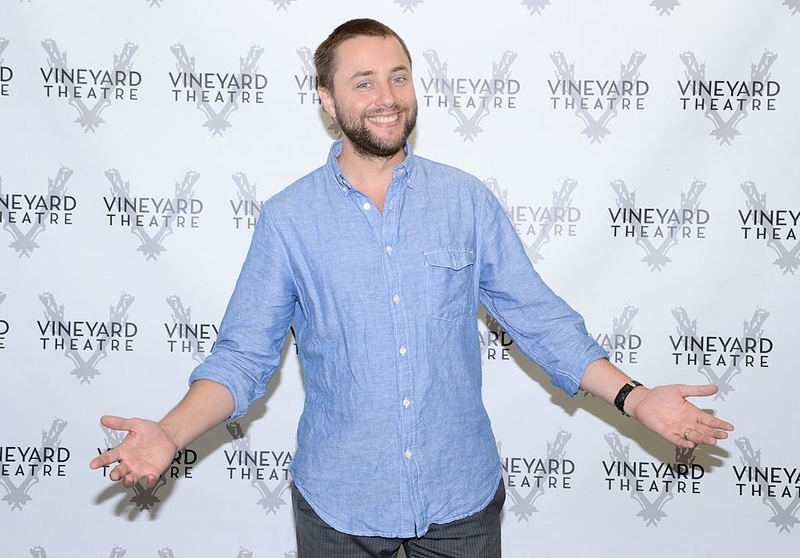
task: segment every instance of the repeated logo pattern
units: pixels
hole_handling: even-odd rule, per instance
[[[205,97],[206,90],[196,80],[190,80],[190,88],[193,92],[196,100],[196,107],[208,117],[203,126],[209,129],[213,136],[220,136],[232,125],[229,120],[230,116],[239,106],[239,102],[245,92],[243,79],[234,80],[229,78],[229,83],[226,87],[224,96],[225,100],[221,108],[215,109],[213,103]],[[170,48],[177,61],[176,67],[184,76],[192,76],[196,74],[195,61],[194,56],[189,56],[182,44],[175,44]],[[262,46],[252,45],[247,55],[239,60],[239,76],[254,74],[258,70],[257,63],[264,50]]]
[[[169,214],[160,219],[155,234],[148,232],[150,228],[137,212],[134,206],[125,202],[130,198],[130,181],[124,180],[117,169],[111,169],[105,172],[106,177],[111,185],[111,192],[116,199],[120,201],[122,208],[121,213],[126,216],[131,232],[139,238],[141,243],[137,250],[141,252],[147,260],[156,260],[166,249],[163,243],[165,238],[173,232],[174,221]],[[170,201],[172,207],[178,207],[184,202],[192,200],[194,187],[199,178],[199,174],[189,169],[180,183],[175,183],[175,195]],[[111,211],[113,205],[106,207]]]
[[[556,236],[561,236],[565,234],[564,227],[568,226],[574,209],[571,197],[579,182],[568,177],[564,179],[560,189],[552,191],[552,202],[549,206],[539,207],[536,211],[542,215],[535,225],[528,221],[523,223],[515,219],[515,212],[508,198],[508,190],[501,188],[495,178],[491,177],[484,180],[484,184],[490,189],[514,223],[522,240],[528,256],[534,264],[544,259],[542,248]],[[528,230],[537,234],[527,235]],[[534,236],[534,240],[526,240],[530,236]],[[568,234],[574,234],[574,230],[570,229]],[[529,214],[525,217],[534,217]],[[580,212],[576,210],[578,216]]]
[[[784,274],[789,273],[793,274],[800,266],[800,239],[794,239],[793,246],[788,240],[788,234],[784,239],[780,236],[775,223],[762,220],[760,226],[764,232],[764,239],[767,245],[776,252],[778,257],[773,263],[781,269]],[[758,191],[756,184],[752,181],[747,181],[739,185],[747,198],[748,208],[756,214],[768,214],[766,193],[762,194]],[[754,231],[753,236],[758,236]]]
[[[676,364],[650,383],[667,383],[676,372],[719,386],[718,395],[703,401],[742,430],[749,427],[726,406],[758,373],[779,377],[787,391],[794,387],[785,352],[763,353],[776,363],[748,365],[744,344],[790,326],[800,259],[797,225],[780,225],[779,215],[796,221],[796,203],[791,145],[796,113],[795,37],[799,0],[749,1],[720,12],[702,2],[639,0],[636,6],[607,8],[608,18],[632,32],[611,34],[591,18],[600,9],[586,1],[526,0],[491,5],[472,2],[456,8],[422,0],[372,2],[375,16],[395,26],[416,51],[414,74],[423,120],[435,111],[437,124],[422,122],[411,139],[420,155],[479,173],[495,195],[519,232],[529,258],[555,277],[571,275],[583,253],[598,259],[633,254],[622,268],[591,270],[566,282],[594,284],[592,273],[606,273],[621,288],[605,290],[578,309],[593,321],[615,307],[591,334],[626,368],[633,356]],[[340,6],[294,0],[251,0],[235,7],[140,0],[120,9],[101,3],[91,13],[65,8],[52,18],[44,2],[9,2],[0,39],[0,109],[8,121],[0,147],[0,233],[7,249],[0,249],[0,366],[22,386],[63,373],[64,393],[52,399],[11,390],[2,402],[19,430],[37,422],[35,413],[46,412],[41,446],[36,428],[31,448],[63,447],[78,423],[94,425],[99,411],[126,412],[110,404],[137,394],[118,392],[113,378],[129,364],[144,390],[185,379],[184,365],[202,362],[207,354],[197,342],[202,314],[203,305],[179,295],[189,282],[209,285],[208,298],[221,298],[238,270],[225,251],[244,248],[267,194],[320,164],[320,145],[342,133],[320,106],[309,40],[318,40]],[[0,476],[5,513],[34,527],[8,537],[38,558],[74,552],[119,558],[133,554],[134,514],[169,536],[136,542],[145,556],[179,558],[187,545],[169,527],[187,504],[170,474],[148,491],[140,485],[124,490],[114,510],[95,503],[116,491],[99,474],[95,484],[13,474]],[[781,555],[800,518],[792,449],[776,434],[758,441],[751,437],[723,441],[711,460],[726,463],[730,495],[715,508],[714,525],[745,517],[745,525],[773,535],[759,542],[765,554]],[[267,520],[259,549],[233,532],[217,533],[221,556],[297,558],[267,535],[290,527],[289,481],[282,467],[259,467],[234,453],[265,454],[232,422],[220,453],[219,471],[184,488],[205,494],[205,483],[233,483],[244,492],[229,512]],[[636,526],[630,538],[702,508],[675,486],[636,491],[637,476],[613,472],[614,489],[597,491]],[[623,471],[697,465],[706,455],[677,450],[674,463],[651,462],[629,450],[622,436],[584,441],[578,432],[558,430],[541,443],[541,460],[586,462],[586,456]],[[517,556],[530,549],[529,528],[566,494],[547,486],[564,475],[542,474],[542,484],[524,485],[520,472],[507,490],[505,553]],[[120,526],[78,546],[34,536],[45,497],[83,504],[62,518],[61,532],[106,517]],[[714,212],[707,238],[647,234],[623,217],[651,211]],[[477,326],[486,382],[505,382],[519,355],[500,323],[487,314]],[[694,307],[709,289],[747,307],[717,341],[737,348],[714,352]],[[195,234],[139,204],[197,201],[208,201],[201,231]],[[128,314],[145,316],[134,356],[113,352],[111,334],[87,335],[75,330],[130,322]],[[668,334],[638,355],[633,348],[658,320],[639,295],[656,292],[673,300]],[[144,77],[140,98],[88,95],[99,72]],[[235,80],[258,71],[269,67],[268,102],[248,104]],[[755,53],[746,50],[753,40],[728,40],[756,10],[770,25]],[[63,227],[64,206],[11,207],[11,200],[78,200],[73,223]],[[652,84],[646,108],[623,109],[628,83]],[[584,209],[575,241],[559,233],[557,216]],[[162,357],[170,342],[181,348],[178,368],[140,365]],[[520,95],[485,88],[476,94],[471,82],[518,84],[523,80]],[[226,85],[192,86],[187,74],[212,78],[222,69]],[[772,111],[750,82],[775,85]],[[770,446],[780,447],[786,462],[774,467],[764,459]],[[560,550],[585,555],[586,542],[567,541]],[[499,420],[506,446],[515,434],[513,421]],[[673,185],[635,177],[690,176]],[[267,428],[287,426],[270,404]],[[630,269],[648,274],[650,281],[628,285]],[[3,468],[18,449],[13,439],[3,448]],[[701,15],[726,32],[701,31]],[[587,477],[604,473],[577,476],[573,495],[578,499]],[[717,84],[742,92],[702,95]],[[745,294],[736,290],[740,278],[759,287]],[[108,430],[103,447],[119,444],[121,436]],[[726,69],[713,69],[703,51],[726,63]],[[91,61],[81,53],[88,36],[95,47]],[[224,100],[198,101],[204,92],[223,93]],[[100,18],[120,15],[110,25],[91,29]],[[643,31],[648,32],[646,55],[636,50]],[[728,552],[739,533],[718,541]],[[791,423],[791,409],[774,409],[785,422]],[[668,540],[672,552],[692,543]],[[86,455],[67,470],[85,470]],[[309,220],[326,208],[308,207]],[[108,299],[108,280],[120,285]],[[490,402],[502,414],[518,411]],[[163,196],[153,192],[167,175]],[[545,185],[535,176],[558,176]],[[290,368],[299,364],[287,347]],[[773,81],[785,64],[784,82]],[[137,284],[136,306],[128,290]],[[571,51],[577,36],[582,50]]]
[[[671,15],[673,11],[676,7],[680,5],[680,0],[652,0],[650,4],[652,7],[659,11],[659,15]]]
[[[509,470],[504,469],[503,474],[507,496],[511,504],[507,509],[516,516],[518,521],[530,521],[534,513],[538,513],[539,509],[535,505],[536,501],[543,496],[551,484],[548,480],[555,475],[551,470],[547,469],[537,474],[535,482],[531,482],[527,490],[518,486],[509,481]],[[560,429],[552,442],[547,442],[546,457],[541,460],[549,465],[555,463],[563,464],[566,456],[566,447],[573,435],[565,430]]]
[[[1,500],[9,505],[11,510],[21,510],[33,499],[29,492],[42,479],[42,463],[27,463],[28,467],[21,465],[21,480],[16,482],[12,480],[18,476],[4,473],[0,477],[0,484],[4,489],[6,493]],[[66,421],[56,418],[51,424],[48,430],[42,430],[41,443],[35,450],[38,455],[44,455],[47,448],[58,448],[61,444],[61,436],[67,425]],[[6,463],[10,468],[14,468],[14,462]]]
[[[522,5],[529,9],[531,15],[536,14],[541,15],[544,9],[551,4],[550,0],[523,0]]]
[[[667,503],[671,501],[679,490],[684,489],[687,482],[675,479],[689,476],[688,471],[695,463],[694,451],[676,447],[674,464],[644,464],[654,469],[645,481],[637,476],[637,471],[642,467],[642,463],[631,461],[629,445],[623,444],[619,434],[615,432],[606,435],[605,440],[611,449],[610,454],[614,466],[606,465],[606,471],[608,475],[615,469],[620,475],[618,482],[624,485],[624,490],[628,491],[631,498],[635,500],[641,508],[637,515],[649,526],[656,526],[668,516],[664,509]],[[681,474],[674,474],[675,470],[688,472]],[[659,469],[665,471],[664,476],[657,473]],[[611,484],[613,479],[606,479]]]
[[[271,483],[273,487],[263,478],[253,461],[248,461],[244,464],[251,486],[260,493],[261,497],[256,503],[263,509],[267,515],[271,514],[276,515],[280,509],[287,505],[285,494],[290,490],[291,482],[287,474],[283,474]],[[250,435],[244,433],[240,423],[233,421],[226,423],[226,428],[232,439],[232,446],[239,455],[243,455],[250,451]]]
[[[185,307],[178,295],[169,296],[166,301],[172,311],[173,326],[168,328],[170,350],[175,350],[174,345],[180,343],[179,350],[183,350],[183,343],[188,344],[192,358],[199,363],[203,362],[211,349],[211,345],[216,339],[216,327],[212,328],[214,339],[209,339],[206,347],[206,330],[192,320],[191,307]]]
[[[393,0],[394,3],[399,5],[403,9],[403,13],[413,13],[416,8],[423,4],[424,0]]]
[[[730,112],[730,116],[726,118],[722,107],[714,107],[714,98],[709,91],[702,89],[695,96],[702,100],[704,114],[713,124],[712,134],[721,144],[730,144],[740,133],[737,127],[741,121],[748,116],[748,107],[755,98],[754,88],[745,93],[737,95],[737,101]],[[778,56],[774,53],[766,51],[758,62],[752,65],[749,83],[761,83],[769,80],[771,67]],[[706,81],[705,64],[699,64],[694,53],[688,51],[679,56],[686,67],[686,77],[693,83],[701,83]],[[684,90],[689,84],[681,86]],[[687,98],[685,102],[691,101]]]
[[[134,300],[132,296],[123,293],[115,306],[111,306],[109,310],[109,320],[100,326],[96,335],[91,340],[81,342],[74,334],[74,329],[60,326],[66,322],[64,314],[64,305],[59,305],[51,293],[43,293],[39,298],[45,309],[46,324],[40,326],[43,337],[47,332],[56,334],[49,339],[51,347],[63,349],[65,356],[71,360],[75,366],[71,374],[76,376],[80,384],[91,384],[92,380],[100,374],[98,367],[98,362],[107,356],[113,339],[111,338],[112,324],[126,322],[128,311]],[[86,352],[90,355],[87,359],[83,356]],[[87,351],[87,344],[91,344]]]
[[[737,479],[741,481],[748,480],[751,485],[750,492],[760,495],[762,503],[768,507],[772,512],[769,522],[774,523],[779,532],[790,532],[800,521],[798,514],[800,507],[800,491],[798,491],[798,469],[783,469],[779,472],[769,471],[762,467],[761,458],[761,450],[754,450],[751,441],[745,437],[736,438],[735,443],[741,454],[740,462],[745,468],[740,472],[736,472],[736,466],[734,468]],[[785,483],[783,491],[769,482],[776,476]],[[746,483],[741,483],[744,489]]]
[[[34,209],[31,201],[23,218],[19,219],[12,218],[12,211],[11,204],[3,194],[2,185],[2,179],[0,179],[0,221],[2,221],[2,228],[10,233],[14,239],[10,245],[20,257],[25,256],[30,257],[31,253],[40,246],[35,239],[46,229],[47,225],[52,222],[51,216],[54,212],[54,206],[39,198],[40,202],[46,205],[44,209]],[[66,184],[73,174],[71,169],[61,166],[54,179],[48,179],[48,187],[46,199],[62,198],[67,192]],[[24,220],[30,223],[25,233],[17,220]]]
[[[726,340],[730,343],[730,349],[722,353],[711,354],[703,351],[703,347],[708,348],[708,343],[701,340],[697,343],[692,341],[698,338],[696,319],[690,319],[687,311],[683,308],[676,308],[671,312],[677,323],[678,340],[673,342],[673,348],[677,351],[683,344],[688,348],[688,352],[695,357],[691,361],[697,365],[697,370],[712,384],[720,388],[714,398],[723,400],[735,390],[732,384],[733,378],[742,372],[742,368],[746,366],[752,366],[758,362],[751,356],[752,361],[748,361],[747,346],[747,340],[757,340],[762,338],[763,326],[770,314],[764,310],[757,309],[750,320],[744,320],[742,338]],[[722,362],[723,371],[718,373],[718,362]]]
[[[518,56],[514,51],[504,50],[499,62],[493,63],[491,76],[489,80],[489,91],[485,93],[481,92],[481,98],[477,100],[471,99],[475,106],[469,109],[460,103],[456,88],[447,86],[451,81],[448,71],[447,63],[440,59],[437,51],[430,49],[424,52],[423,56],[429,67],[429,73],[431,86],[439,85],[438,95],[446,101],[447,112],[457,120],[459,124],[455,129],[464,141],[473,141],[484,130],[480,127],[480,123],[489,113],[493,105],[492,100],[500,95],[494,84],[506,82],[509,78],[511,65]],[[423,80],[423,87],[427,93],[430,88],[426,86]]]
[[[551,93],[555,95],[559,89],[566,90],[569,101],[565,101],[564,106],[573,109],[576,115],[583,121],[586,126],[582,132],[589,139],[590,143],[600,143],[611,132],[608,127],[609,121],[618,115],[620,109],[628,105],[626,95],[630,96],[634,92],[627,89],[625,84],[632,84],[638,79],[640,67],[646,57],[642,52],[634,51],[627,62],[620,65],[620,74],[619,79],[609,84],[609,92],[600,99],[592,100],[586,97],[584,88],[570,86],[582,82],[576,77],[574,64],[568,62],[564,52],[554,52],[549,56],[556,68],[555,74],[558,79],[555,86],[550,84]]]
[[[670,227],[681,228],[688,224],[696,225],[696,221],[692,223],[687,223],[685,215],[695,216],[699,207],[699,199],[701,194],[706,187],[705,183],[699,180],[694,180],[687,193],[681,192],[681,203],[678,211],[668,214],[676,216],[672,223],[667,221],[661,224],[667,228],[662,230],[660,235],[650,233],[646,234],[641,220],[628,219],[627,225],[612,225],[616,236],[619,230],[613,227],[625,227],[624,236],[634,236],[636,244],[642,247],[646,253],[642,261],[648,265],[652,271],[662,271],[666,265],[672,261],[667,254],[672,248],[678,244],[683,235]],[[618,219],[617,215],[628,216],[638,215],[635,191],[629,191],[625,182],[618,178],[610,184],[617,197],[617,205],[621,212],[611,212],[615,224]]]
[[[75,121],[87,132],[96,132],[98,127],[105,122],[100,114],[111,105],[114,96],[102,91],[90,106],[85,103],[83,97],[77,95],[73,87],[66,87],[68,103],[78,110],[79,116]],[[50,39],[42,42],[42,46],[47,54],[50,72],[42,72],[46,80],[50,81],[50,76],[55,76],[61,73],[70,73],[70,69],[67,65],[67,53],[61,51],[54,40]],[[129,74],[132,66],[132,58],[139,46],[131,42],[126,42],[119,54],[115,54],[113,58],[113,73]]]

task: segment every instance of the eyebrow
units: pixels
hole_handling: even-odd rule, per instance
[[[374,70],[366,70],[357,72],[350,77],[350,80],[356,79],[373,75],[376,73]],[[393,74],[399,72],[405,71],[409,71],[408,66],[404,65],[400,65],[391,69],[390,74]]]

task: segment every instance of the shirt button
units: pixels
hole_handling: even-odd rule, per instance
[[[392,254],[393,250],[394,249],[390,246],[386,246],[385,249],[386,253],[388,254]]]
[[[411,458],[413,454],[411,451],[412,450],[406,450],[404,454],[407,459],[409,459]]]
[[[395,294],[392,298],[392,299],[395,304],[399,303],[400,299],[399,295]]]
[[[371,206],[369,203],[364,203],[362,207],[366,211],[370,210]]]
[[[403,356],[406,354],[407,350],[404,346],[401,346],[399,350],[399,353]]]
[[[408,398],[405,398],[402,402],[403,406],[407,408],[409,407],[411,402],[410,401]]]

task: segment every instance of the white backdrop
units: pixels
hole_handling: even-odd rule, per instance
[[[3,0],[0,13],[0,550],[6,557],[294,557],[287,475],[302,398],[300,373],[292,344],[267,396],[240,421],[220,427],[185,450],[155,490],[126,489],[87,467],[94,455],[119,439],[97,422],[103,413],[159,418],[181,397],[190,370],[207,355],[249,242],[260,202],[322,163],[337,132],[315,98],[309,55],[336,25],[354,16],[379,18],[404,36],[412,53],[421,118],[411,143],[418,154],[463,168],[487,182],[506,207],[542,276],[586,318],[587,326],[626,371],[644,383],[715,383],[721,392],[700,404],[737,425],[734,435],[718,447],[681,452],[591,397],[567,398],[482,314],[486,401],[508,475],[503,537],[505,556],[794,556],[800,514],[800,454],[794,429],[799,381],[790,353],[797,324],[800,210],[796,135],[800,118],[800,1],[796,0],[549,0],[346,0],[253,0],[192,2],[188,0]]]

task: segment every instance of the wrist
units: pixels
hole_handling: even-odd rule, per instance
[[[629,380],[619,390],[614,400],[615,407],[625,416],[634,416],[636,407],[637,407],[642,395],[646,392],[646,388],[639,382],[634,380]]]
[[[185,444],[181,441],[178,435],[177,429],[175,429],[165,420],[161,420],[158,424],[168,439],[175,447],[176,452],[181,450],[185,448]]]
[[[633,389],[627,398],[625,402],[624,408],[627,415],[638,419],[637,412],[638,405],[644,398],[650,390],[650,389],[642,385],[643,386],[638,386]]]

